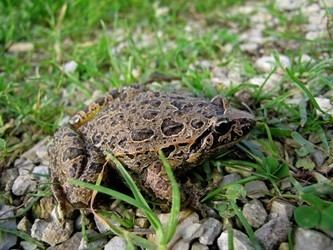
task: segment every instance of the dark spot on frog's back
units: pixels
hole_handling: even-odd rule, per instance
[[[95,133],[93,136],[93,142],[94,144],[98,144],[101,140],[102,135],[99,133]]]
[[[142,128],[144,129],[136,129],[131,132],[131,137],[133,141],[142,141],[146,140],[150,138],[154,135],[154,131],[152,129],[146,128]]]
[[[150,105],[151,105],[156,108],[157,106],[158,108],[161,104],[161,101],[157,99],[154,99],[150,101]]]
[[[163,134],[167,136],[177,135],[178,134],[184,129],[184,125],[181,123],[175,121],[169,118],[165,119],[164,119],[161,125],[161,129]]]
[[[195,129],[197,129],[201,128],[204,124],[205,123],[201,120],[197,119],[193,119],[191,122],[191,126]]]
[[[191,110],[193,108],[193,104],[188,102],[176,100],[175,100],[170,103],[170,104],[175,107],[179,110]]]
[[[167,157],[175,150],[175,146],[173,145],[171,145],[167,147],[161,149],[165,156],[166,157]]]
[[[62,157],[62,161],[65,162],[65,161],[74,159],[79,156],[84,155],[86,154],[85,150],[78,148],[72,147],[67,148],[64,152]]]
[[[147,120],[151,120],[157,116],[159,112],[155,110],[146,110],[143,114],[143,118]]]

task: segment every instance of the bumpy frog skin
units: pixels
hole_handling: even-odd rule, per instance
[[[69,124],[61,128],[56,132],[48,150],[49,152],[54,194],[59,202],[66,200],[73,205],[87,205],[91,197],[91,191],[70,185],[67,179],[74,178],[88,182],[95,183],[105,161],[105,151],[111,152],[118,158],[130,172],[141,188],[147,193],[167,202],[171,201],[171,187],[166,174],[160,161],[158,151],[162,150],[173,168],[176,177],[180,177],[193,167],[214,156],[224,148],[234,144],[248,134],[255,124],[255,119],[251,114],[229,107],[225,99],[219,96],[210,101],[197,97],[182,94],[155,92],[141,86],[123,88],[110,92],[107,96],[96,101],[85,110],[79,112],[71,118]],[[111,180],[111,175],[103,177]]]

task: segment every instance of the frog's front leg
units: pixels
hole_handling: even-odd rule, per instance
[[[66,215],[70,212],[71,204],[75,206],[86,205],[89,203],[91,197],[92,191],[87,189],[73,186],[68,182],[69,178],[77,179],[93,183],[97,180],[98,174],[102,168],[101,160],[97,158],[97,154],[92,150],[86,148],[86,144],[83,138],[76,131],[69,127],[61,127],[56,133],[53,140],[49,146],[48,150],[50,158],[50,162],[52,185],[52,191],[60,207],[60,211]]]
[[[144,170],[141,177],[140,178],[143,186],[146,191],[151,192],[155,195],[154,196],[161,200],[166,201],[169,206],[172,198],[172,194],[171,185],[162,163],[158,162],[154,162],[153,164],[146,168]]]
[[[169,209],[171,205],[172,197],[172,191],[170,182],[168,177],[163,166],[161,162],[156,162],[144,170],[142,177],[142,183],[145,190],[149,192],[153,192],[156,197],[163,201],[166,201],[166,204],[162,204],[161,208],[164,209],[165,208]],[[213,209],[212,209],[205,204],[202,204],[200,201],[204,196],[207,192],[207,189],[201,189],[187,180],[185,183],[179,182],[180,193],[181,197],[182,207],[190,207],[200,213],[204,216],[211,216],[216,217],[216,214]]]

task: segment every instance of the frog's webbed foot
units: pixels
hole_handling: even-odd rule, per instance
[[[199,187],[188,180],[186,182],[181,185],[184,196],[186,200],[185,202],[185,206],[188,206],[199,212],[203,217],[212,217],[219,218],[218,214],[216,213],[214,209],[210,207],[206,204],[200,202],[201,200],[211,189],[210,187],[206,188],[199,188]]]

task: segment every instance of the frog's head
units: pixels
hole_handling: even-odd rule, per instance
[[[223,147],[231,145],[236,143],[248,134],[253,127],[255,126],[256,122],[254,117],[252,114],[230,107],[226,99],[220,96],[213,98],[212,103],[220,107],[224,110],[223,114],[216,116],[212,122],[212,132],[214,139],[215,143],[215,147]]]
[[[222,148],[228,147],[238,142],[247,135],[256,123],[254,116],[252,114],[230,107],[229,106],[227,101],[224,97],[218,96],[211,101],[210,114],[213,114],[203,133],[193,142],[190,148],[190,152],[188,162],[195,162],[199,156],[199,158],[206,158],[205,154],[209,155],[218,152]]]

